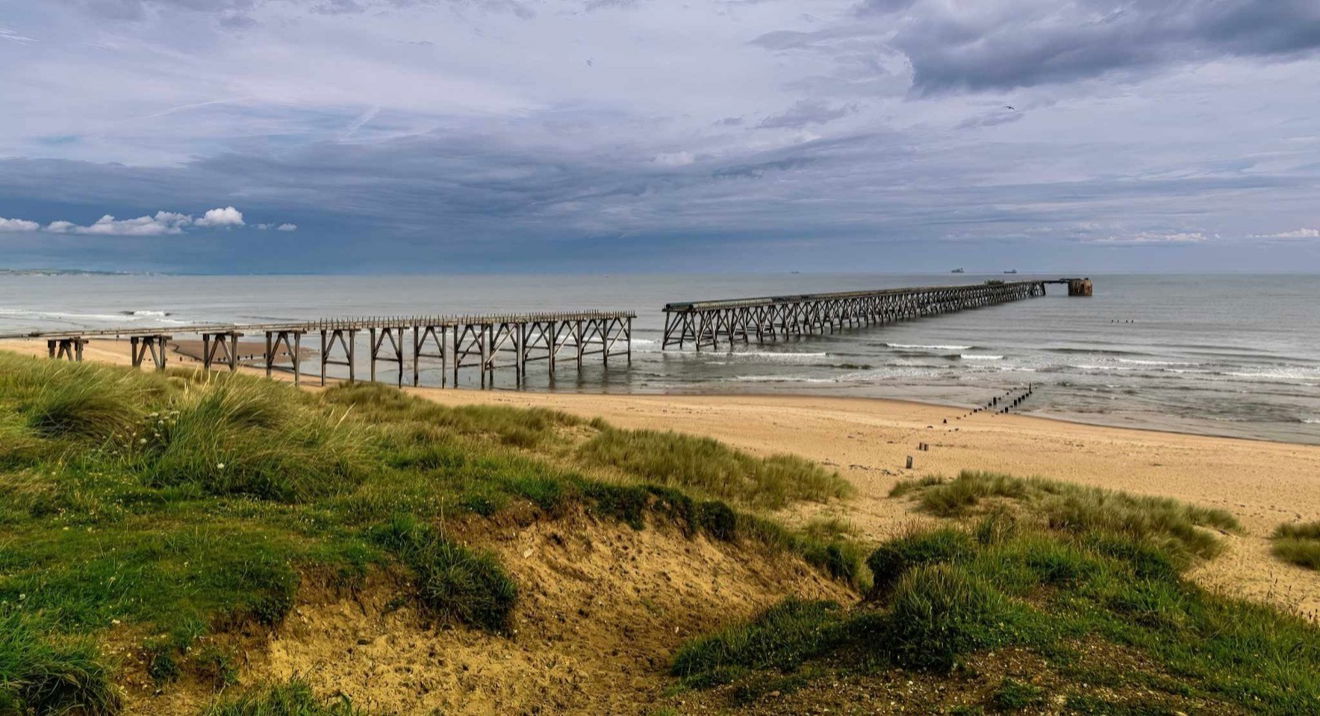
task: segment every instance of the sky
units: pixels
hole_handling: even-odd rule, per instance
[[[1320,2],[1305,0],[484,0],[0,0],[0,266],[179,272],[905,272],[950,270],[1106,272],[1320,271]]]

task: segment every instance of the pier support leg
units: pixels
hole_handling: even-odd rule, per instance
[[[166,349],[171,336],[161,335],[148,335],[146,336],[130,336],[131,355],[133,368],[140,367],[147,354],[151,354],[156,371],[165,371],[167,360]]]

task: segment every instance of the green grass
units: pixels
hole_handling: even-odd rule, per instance
[[[1275,556],[1285,561],[1314,570],[1320,570],[1320,522],[1280,525],[1272,535],[1272,551]]]
[[[712,439],[673,433],[622,430],[607,428],[580,448],[580,456],[590,463],[612,467],[658,484],[695,490],[701,494],[754,508],[777,509],[799,500],[823,501],[852,495],[853,487],[838,475],[802,458],[786,455],[757,458],[732,449]]]
[[[347,697],[327,700],[317,698],[306,680],[296,677],[286,682],[264,685],[247,691],[237,696],[218,700],[205,711],[205,716],[354,716],[365,715],[365,711],[355,708]]]
[[[748,622],[686,644],[678,651],[673,660],[671,670],[674,675],[688,678],[689,685],[710,685],[727,682],[749,670],[766,669],[793,670],[809,658],[839,644],[845,633],[839,616],[840,604],[830,601],[806,601],[790,598],[768,609]]]
[[[58,713],[79,710],[94,714],[114,713],[120,704],[117,690],[109,683],[108,666],[104,664],[92,640],[77,637],[54,638],[43,635],[22,610],[0,605],[0,713]]]
[[[402,517],[376,531],[376,539],[412,569],[416,577],[419,602],[435,615],[499,633],[508,631],[517,597],[517,586],[492,554],[475,552],[450,540],[436,530],[419,524],[411,518]]]
[[[464,545],[440,528],[444,520],[466,521],[480,532],[480,521],[516,505],[546,519],[583,513],[640,529],[663,523],[687,534],[797,555],[843,581],[862,580],[861,552],[845,535],[803,534],[742,511],[679,479],[667,485],[630,469],[604,467],[579,455],[574,445],[614,431],[609,426],[543,410],[440,406],[379,385],[344,385],[313,394],[253,377],[179,370],[158,374],[97,365],[35,360],[0,353],[0,613],[9,629],[0,636],[0,712],[28,709],[112,713],[118,708],[117,665],[105,660],[97,645],[126,633],[143,635],[125,659],[165,687],[177,680],[237,689],[234,661],[202,637],[236,630],[261,632],[280,626],[306,584],[345,590],[360,586],[374,569],[409,575],[410,598],[431,617],[504,634],[516,623],[518,585],[493,555]],[[827,474],[810,465],[759,460],[714,444],[720,459],[780,479]],[[282,713],[292,688],[271,691],[269,703],[222,713]],[[289,713],[322,713],[299,706]],[[655,449],[672,442],[662,435]]]
[[[885,542],[871,553],[866,562],[872,574],[873,584],[869,598],[879,600],[892,592],[894,584],[913,567],[932,564],[960,561],[970,558],[975,552],[972,536],[963,531],[951,527],[917,532]]]
[[[1181,547],[1163,531],[1131,529],[1132,502],[1104,498],[1093,509],[1124,513],[1067,524],[1033,512],[1038,502],[1013,512],[1001,506],[967,527],[949,526],[918,530],[881,545],[868,560],[876,576],[871,598],[851,609],[829,608],[791,600],[758,618],[685,645],[675,656],[672,669],[692,688],[733,682],[734,693],[756,684],[766,670],[828,681],[842,674],[865,674],[897,668],[941,674],[958,670],[975,655],[1011,647],[1036,653],[1054,672],[1078,685],[1108,681],[1145,684],[1159,699],[1138,703],[1118,696],[1104,707],[1118,713],[1172,700],[1214,711],[1309,713],[1320,711],[1320,629],[1304,618],[1200,588],[1181,574],[1189,566]],[[1141,667],[1123,666],[1122,674],[1082,669],[1078,655],[1102,648],[1139,654]],[[980,706],[990,710],[1030,707],[1039,691],[1004,682]],[[1180,512],[1179,505],[1150,504],[1158,513]],[[1000,482],[1009,490],[1021,489],[1008,481]]]
[[[1044,691],[1040,687],[1014,679],[1010,677],[1005,677],[996,690],[991,698],[991,704],[996,710],[1007,711],[1019,711],[1034,707],[1042,707],[1044,700]]]
[[[1023,478],[984,472],[965,471],[952,481],[933,478],[900,482],[891,492],[892,497],[914,495],[922,510],[941,517],[965,516],[980,506],[999,500],[1013,501],[1023,505],[1050,528],[1079,533],[1099,531],[1125,535],[1137,539],[1160,542],[1173,558],[1184,561],[1213,557],[1222,548],[1213,530],[1236,532],[1241,528],[1236,518],[1226,511],[1190,505],[1166,498],[1132,495],[1121,492],[1038,478]]]

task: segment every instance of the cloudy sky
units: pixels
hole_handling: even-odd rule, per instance
[[[811,0],[0,0],[0,265],[184,271],[926,271],[952,268],[1109,271],[1320,270],[1320,1],[1306,0]]]

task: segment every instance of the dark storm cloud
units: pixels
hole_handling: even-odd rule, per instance
[[[613,236],[623,252],[663,254],[675,244],[647,242],[647,237],[693,235],[714,250],[727,240],[746,244],[804,235],[857,237],[858,230],[882,243],[887,235],[915,239],[1026,236],[1042,225],[1085,224],[1098,215],[1157,216],[1173,201],[1183,214],[1212,213],[1223,195],[1287,197],[1308,189],[1289,177],[1235,177],[1137,181],[1113,178],[1059,182],[983,184],[974,175],[994,176],[998,165],[1021,161],[1017,148],[990,149],[972,166],[960,150],[916,149],[902,137],[881,133],[846,135],[675,167],[659,167],[624,150],[589,154],[569,149],[502,142],[485,135],[446,133],[373,145],[320,145],[283,155],[228,153],[171,169],[47,160],[0,160],[0,196],[18,205],[46,205],[44,215],[11,211],[0,201],[0,213],[46,222],[58,215],[87,222],[112,209],[126,216],[161,206],[194,206],[234,202],[255,222],[277,215],[303,227],[291,241],[315,241],[319,251],[379,251],[391,244],[451,257],[476,252],[474,241],[497,240],[501,251],[517,245],[523,258],[588,252],[601,236]],[[1112,227],[1057,230],[1056,240],[1115,241]],[[350,237],[368,234],[378,239],[361,245]]]
[[[912,63],[914,88],[923,92],[1005,89],[1090,78],[1113,72],[1144,72],[1160,66],[1232,56],[1281,57],[1320,49],[1320,3],[1313,0],[1167,0],[1163,2],[1103,0],[1074,0],[1070,2],[980,2],[974,12],[949,14],[944,3],[916,2],[901,16],[889,15],[886,20],[897,24],[892,44],[906,53]]]

